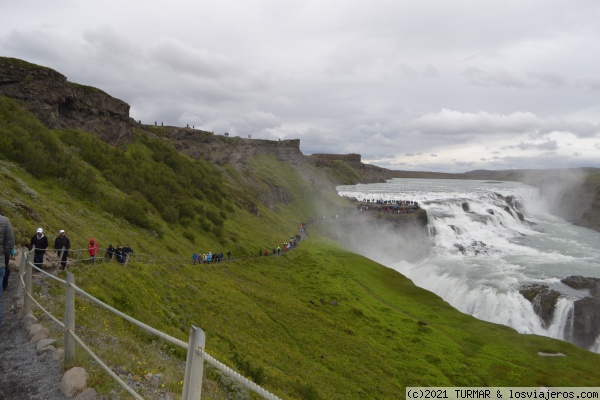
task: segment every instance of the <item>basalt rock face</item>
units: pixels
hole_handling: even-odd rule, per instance
[[[562,279],[562,282],[576,289],[590,289],[590,295],[574,302],[572,342],[582,347],[587,348],[593,345],[596,339],[600,334],[600,279],[596,278],[588,278],[580,276],[573,276]]]
[[[520,293],[528,300],[532,303],[535,312],[540,316],[546,327],[550,325],[554,316],[555,307],[560,294],[558,291],[549,289],[547,285],[534,284],[530,285],[526,285],[520,289]]]
[[[589,289],[589,295],[574,302],[573,312],[571,316],[571,323],[567,323],[565,334],[567,340],[583,348],[589,348],[593,345],[600,334],[600,279],[596,278],[588,278],[580,276],[571,276],[560,280],[565,284],[575,289],[582,290]],[[558,291],[549,289],[546,285],[533,284],[524,286],[520,289],[520,293],[533,304],[534,310],[542,319],[546,327],[549,326],[553,319],[556,303],[561,295]]]
[[[65,76],[49,68],[42,67],[12,58],[0,57],[0,96],[5,96],[19,100],[23,108],[31,112],[46,126],[52,129],[77,129],[95,134],[105,141],[113,145],[118,145],[133,141],[133,127],[135,123],[129,116],[129,104],[112,97],[98,89],[69,82]]]
[[[206,159],[218,165],[231,164],[235,166],[244,165],[249,158],[253,158],[259,155],[275,155],[279,160],[292,164],[299,164],[305,162],[305,157],[300,150],[300,139],[276,141],[215,135],[210,132],[189,128],[168,127],[160,127],[161,134],[168,138],[180,152],[196,159]]]

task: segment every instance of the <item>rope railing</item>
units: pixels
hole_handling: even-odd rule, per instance
[[[78,293],[113,313],[119,316],[142,329],[159,337],[171,343],[179,346],[185,349],[188,349],[188,344],[180,340],[166,334],[125,314],[120,311],[101,301],[97,299],[73,284],[69,285]]]
[[[141,400],[145,400],[136,392],[125,382],[106,365],[74,332],[68,329],[67,333],[89,354],[112,378],[118,382],[121,387],[122,387],[130,394],[136,399]]]
[[[279,398],[233,370],[211,356],[204,350],[204,333],[200,328],[191,327],[190,339],[189,343],[184,342],[152,327],[114,308],[89,294],[74,284],[74,275],[67,271],[67,279],[63,280],[41,269],[28,260],[35,248],[22,254],[19,277],[25,290],[24,297],[23,316],[31,315],[31,301],[64,330],[64,358],[65,364],[75,358],[75,344],[79,344],[111,377],[129,393],[137,399],[144,399],[107,366],[75,333],[75,294],[78,294],[119,316],[147,332],[155,335],[164,340],[188,350],[182,400],[200,400],[202,383],[204,361],[240,383],[264,398],[270,400],[279,400]],[[66,290],[65,311],[65,323],[60,321],[35,300],[32,294],[32,280],[33,270],[40,272],[45,276],[65,285]]]
[[[279,400],[279,398],[243,376],[225,365],[201,349],[197,349],[197,350],[208,364],[215,368],[219,370],[228,376],[236,380],[259,395],[268,400]]]
[[[116,261],[115,258],[107,255],[107,249],[100,248],[99,255],[95,256],[92,264],[101,264],[109,262],[117,262],[126,267],[130,262],[145,263],[148,265],[159,266],[186,265],[192,264],[201,265],[209,265],[246,259],[251,259],[260,256],[273,256],[272,249],[268,249],[267,254],[263,254],[264,248],[260,249],[260,255],[246,251],[228,259],[226,255],[222,259],[218,260],[213,259],[209,262],[198,261],[194,263],[191,257],[174,256],[155,256],[143,253],[132,253],[122,262]],[[67,250],[69,255],[75,255],[72,257],[68,257],[66,263],[66,269],[76,266],[80,263],[92,263],[92,257],[81,257],[89,250],[83,249],[71,249]],[[48,249],[38,249],[37,251],[53,254],[52,256],[45,256],[45,261],[41,264],[55,268],[54,275],[58,272],[61,265],[62,250]],[[284,249],[278,246],[281,250],[281,254],[285,254]],[[56,277],[50,273],[49,276]]]

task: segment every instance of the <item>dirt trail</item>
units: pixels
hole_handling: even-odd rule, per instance
[[[36,344],[29,341],[29,336],[18,317],[12,304],[17,292],[18,275],[15,271],[11,271],[8,289],[2,294],[2,324],[0,328],[0,373],[0,400],[67,400],[58,387],[62,377],[61,362],[52,359],[51,352],[47,352],[41,356],[37,356]],[[57,345],[62,348],[62,343]]]

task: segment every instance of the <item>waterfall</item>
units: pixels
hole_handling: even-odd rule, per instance
[[[415,200],[427,211],[430,240],[432,248],[426,258],[410,263],[384,241],[378,246],[361,247],[360,242],[354,243],[351,249],[400,272],[411,279],[419,286],[435,293],[459,310],[480,319],[509,326],[524,334],[539,334],[570,342],[573,335],[573,303],[588,293],[568,288],[559,280],[572,275],[599,277],[600,250],[596,250],[600,233],[574,226],[559,218],[549,214],[547,206],[538,189],[520,183],[448,180],[395,179],[384,184],[345,186],[338,187],[339,195],[361,199],[386,200]],[[527,284],[542,285],[561,293],[555,305],[552,321],[546,326],[533,304],[520,293],[520,289]],[[590,350],[598,352],[600,348],[600,336]]]

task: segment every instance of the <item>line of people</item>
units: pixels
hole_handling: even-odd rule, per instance
[[[31,238],[29,248],[35,247],[33,263],[40,269],[44,261],[44,255],[48,250],[49,244],[48,237],[44,234],[44,230],[40,226],[37,230],[36,234]],[[70,239],[66,235],[65,230],[61,229],[58,236],[55,238],[53,247],[60,259],[60,269],[63,270],[67,267],[68,258],[71,247]],[[110,243],[107,253],[109,259],[116,259],[118,262],[125,263],[129,257],[134,253],[129,244],[125,246],[118,245],[116,249]],[[90,263],[94,264],[100,252],[100,247],[97,241],[93,237],[89,239],[87,250],[90,257]]]
[[[201,264],[218,263],[222,261],[224,256],[222,252],[217,253],[207,252],[209,253],[203,253],[201,254],[197,253],[193,253],[192,258],[192,264]],[[227,251],[227,260],[230,260],[232,255],[231,251]]]
[[[272,255],[280,255],[285,252],[296,246],[301,239],[303,235],[308,235],[306,231],[306,223],[301,223],[298,234],[291,236],[289,242],[283,243],[283,249],[279,246],[270,250],[266,248],[258,250],[258,256],[268,256],[272,251]],[[201,264],[219,263],[219,262],[223,261],[223,252],[215,253],[210,252],[206,253],[198,253],[194,252],[192,255],[192,265]],[[227,260],[231,260],[232,253],[229,250],[226,254],[227,256]]]
[[[128,260],[133,254],[133,250],[128,243],[124,246],[119,245],[115,248],[111,243],[107,250],[107,255],[109,260],[115,259],[117,262],[125,264]]]

